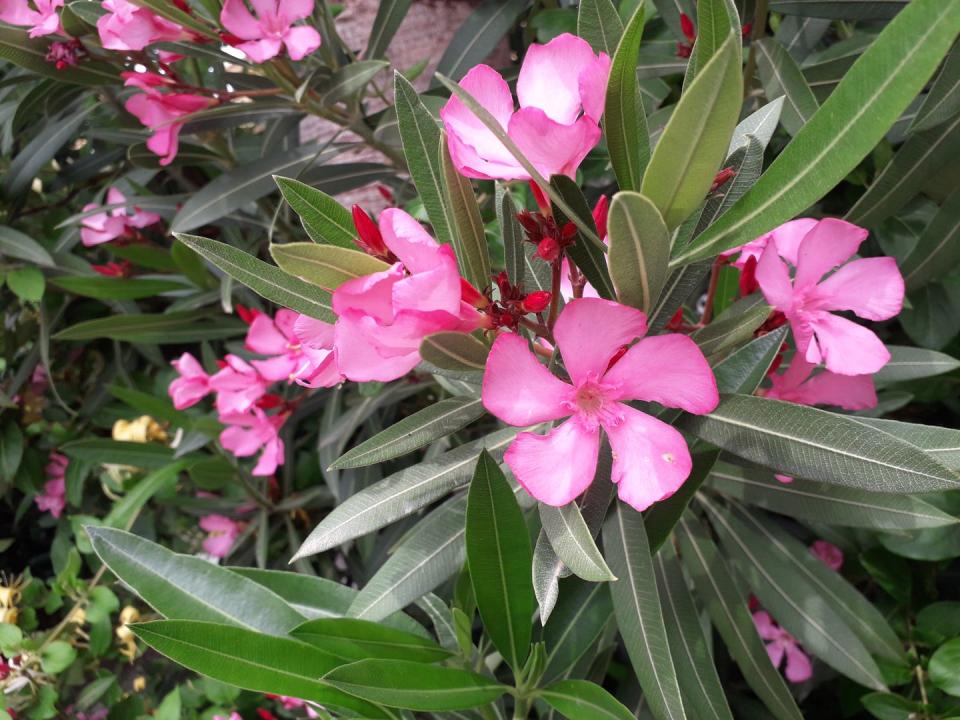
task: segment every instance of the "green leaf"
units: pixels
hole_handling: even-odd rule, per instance
[[[601,297],[612,299],[616,296],[614,287],[608,270],[605,250],[588,241],[586,236],[579,228],[574,243],[567,248],[567,253]],[[579,187],[574,180],[564,175],[554,175],[550,182],[557,195],[562,198],[571,215],[554,201],[553,213],[557,223],[561,227],[570,219],[580,228],[586,227],[596,237],[597,231],[591,209]]]
[[[581,0],[578,7],[577,26],[577,35],[586,40],[597,53],[604,52],[613,59],[620,39],[623,33],[624,28],[617,9],[612,0]]]
[[[300,218],[305,231],[314,242],[330,244],[352,249],[356,248],[355,239],[357,235],[350,212],[331,196],[298,180],[279,176],[274,179],[283,197]]]
[[[8,271],[6,275],[6,282],[10,290],[23,301],[30,302],[38,302],[43,298],[46,282],[43,274],[37,267],[27,266]]]
[[[903,328],[913,341],[920,345],[933,349],[944,348],[960,331],[960,277],[948,276],[940,280],[929,283],[910,294],[907,299],[911,306],[904,309],[898,318]]]
[[[410,7],[412,0],[380,0],[377,13],[373,23],[364,57],[373,59],[382,57],[389,46]]]
[[[137,636],[157,651],[178,663],[196,672],[247,690],[287,695],[358,713],[363,717],[383,718],[388,716],[370,704],[342,692],[318,679],[339,664],[338,658],[300,641],[284,637],[276,637],[233,626],[188,620],[162,620],[130,626]]]
[[[932,281],[941,278],[960,264],[960,188],[949,195],[934,217],[923,231],[915,246],[900,267],[908,293],[915,291]]]
[[[642,515],[619,501],[616,508],[608,517],[603,529],[604,545],[611,568],[620,579],[610,585],[617,623],[633,667],[654,716],[660,720],[686,717],[665,627],[658,594],[652,559]]]
[[[960,482],[950,470],[902,440],[882,432],[864,432],[857,420],[822,410],[769,399],[742,395],[725,395],[716,411],[700,416],[684,416],[678,424],[679,428],[732,453],[789,475],[873,491],[911,493],[957,488]]]
[[[943,465],[953,470],[960,470],[960,430],[885,419],[857,417],[857,421],[896,437],[910,444],[923,450]]]
[[[43,647],[40,654],[41,660],[41,666],[44,672],[53,675],[60,674],[69,668],[77,658],[77,653],[73,646],[67,642],[60,640],[56,640]]]
[[[650,200],[640,194],[631,192],[620,192],[615,195],[609,211],[608,224],[610,248],[609,253],[609,266],[618,301],[649,313],[666,280],[670,251],[670,235],[660,213]]]
[[[473,66],[483,62],[495,49],[506,34],[530,4],[529,0],[489,0],[474,10],[456,31],[438,63],[437,72],[458,80]]]
[[[729,348],[740,344],[749,340],[770,314],[771,310],[761,295],[757,294],[742,299],[733,304],[721,315],[705,327],[694,332],[691,336],[706,356],[711,357]]]
[[[703,233],[691,247],[674,258],[672,265],[680,265],[713,255],[746,242],[790,219],[814,203],[844,178],[874,147],[928,80],[960,30],[960,6],[935,0],[918,0],[911,3],[887,25],[877,39],[857,61],[818,111],[770,166],[757,183],[716,223]]]
[[[466,670],[428,665],[402,660],[388,660],[368,659],[340,667],[323,676],[323,682],[363,699],[383,705],[427,712],[437,712],[466,709],[493,702],[507,691],[507,687],[488,677]]]
[[[315,318],[329,322],[335,321],[336,317],[332,312],[330,294],[275,267],[243,251],[221,242],[191,235],[176,235],[177,239],[200,254],[231,277],[245,285],[267,300]]]
[[[728,651],[739,667],[746,681],[777,720],[802,720],[802,715],[778,670],[771,663],[764,644],[758,635],[748,608],[746,597],[741,593],[739,583],[735,581],[718,549],[691,514],[687,512],[678,524],[678,538],[682,552],[682,563],[691,575],[700,600],[705,606],[715,628],[723,639]]]
[[[503,238],[506,272],[511,283],[525,292],[540,289],[548,289],[550,285],[549,268],[543,263],[545,272],[541,273],[542,280],[538,280],[537,274],[532,273],[527,281],[526,246],[524,232],[517,219],[517,209],[509,190],[503,183],[497,183],[495,200],[497,217]],[[543,282],[543,287],[539,287],[539,282]]]
[[[929,129],[947,120],[960,110],[960,51],[956,47],[947,55],[940,72],[920,106],[908,132],[914,132]]]
[[[713,370],[719,391],[723,393],[732,393],[751,394],[759,387],[766,376],[786,336],[787,328],[783,327],[761,336],[740,347],[714,366]]]
[[[431,663],[446,659],[451,655],[431,639],[369,621],[351,618],[322,618],[308,621],[291,631],[291,635],[324,651],[351,661],[369,658],[392,659],[403,659],[421,663]]]
[[[741,35],[741,25],[738,10],[733,0],[707,0],[697,3],[697,15],[696,38],[692,55],[688,63],[687,75],[684,80],[684,87],[688,86],[697,73],[701,71],[709,61],[719,50],[730,35]],[[742,62],[740,47],[737,45],[738,56],[736,63],[739,68]]]
[[[654,557],[657,584],[671,651],[677,666],[677,676],[686,707],[699,718],[721,720],[734,720],[726,700],[701,623],[698,610],[695,604],[672,543],[664,543]]]
[[[910,720],[919,716],[925,708],[921,703],[890,693],[869,693],[861,698],[862,705],[876,718],[880,720]]]
[[[124,531],[100,527],[88,527],[87,531],[95,551],[111,571],[160,614],[171,619],[186,619],[225,623],[237,630],[244,628],[274,635],[284,635],[306,619],[274,593],[256,583],[198,557],[174,553],[159,545]]]
[[[707,479],[711,470],[719,457],[719,452],[714,449],[692,455],[693,465],[689,477],[677,491],[668,498],[653,505],[646,513],[644,521],[650,546],[655,553],[667,542],[677,523],[685,511],[693,497]]]
[[[594,540],[595,533],[587,524],[576,502],[572,502],[562,507],[555,507],[541,503],[539,509],[542,526],[558,558],[577,576],[592,582],[614,581],[617,579],[607,565]]]
[[[357,60],[341,67],[334,72],[329,81],[323,83],[317,88],[320,104],[325,107],[333,105],[358,93],[382,70],[390,65],[387,61],[366,59],[367,60]]]
[[[0,255],[25,261],[46,267],[53,267],[55,262],[46,249],[30,237],[19,231],[7,226],[0,226]]]
[[[891,354],[891,360],[873,377],[878,382],[899,382],[934,376],[950,372],[960,367],[960,361],[946,354],[931,350],[908,346],[892,346],[887,346]]]
[[[603,124],[611,163],[620,189],[627,191],[639,191],[644,173],[650,158],[650,151],[647,124],[637,85],[636,67],[645,20],[645,5],[639,3],[621,36],[614,53],[606,92]]]
[[[246,331],[243,323],[233,318],[212,315],[207,311],[179,311],[160,314],[137,314],[117,315],[80,322],[55,334],[52,339],[66,341],[82,341],[103,338],[137,343],[158,344],[179,344],[206,341],[237,336]]]
[[[585,680],[565,680],[553,684],[537,692],[537,697],[541,698],[558,711],[571,720],[631,720],[635,717],[625,706],[599,685]]]
[[[574,578],[563,583],[563,591],[552,612],[550,621],[545,624],[542,637],[548,652],[545,661],[545,669],[542,682],[550,682],[570,676],[578,666],[591,657],[591,653],[605,635],[613,616],[612,602],[607,584],[585,582]]]
[[[106,526],[124,529],[128,529],[145,504],[155,495],[162,491],[172,489],[176,483],[180,473],[187,464],[185,460],[181,460],[158,469],[143,478],[119,500],[115,502],[103,521]]]
[[[85,60],[81,65],[63,70],[56,69],[55,65],[46,59],[50,43],[49,38],[43,37],[31,39],[22,27],[5,26],[0,26],[0,57],[33,73],[63,83],[92,86],[111,85],[120,85],[121,81],[116,67],[104,62]]]
[[[769,10],[786,14],[792,14],[810,17],[855,20],[878,19],[888,19],[899,13],[909,0],[771,0]]]
[[[143,443],[116,441],[98,438],[89,438],[72,441],[61,446],[60,450],[69,457],[82,461],[126,465],[147,469],[162,468],[172,463],[174,459],[172,449],[163,446]]]
[[[181,716],[182,707],[179,687],[174,687],[163,699],[153,714],[154,720],[179,720]]]
[[[17,423],[12,420],[7,420],[0,430],[0,479],[8,482],[12,482],[21,462],[24,446],[23,435]]]
[[[302,242],[270,245],[270,254],[280,269],[313,285],[332,291],[347,281],[389,269],[389,265],[381,260],[358,250],[332,245]]]
[[[489,347],[474,335],[460,332],[440,332],[426,336],[422,341],[420,347],[420,354],[423,360],[438,368],[460,372],[482,372],[485,367]]]
[[[466,519],[466,555],[477,606],[487,634],[515,673],[519,672],[529,652],[535,600],[530,575],[532,552],[522,512],[503,473],[488,452],[482,451],[469,489]]]
[[[461,429],[486,413],[480,400],[468,396],[444,399],[408,416],[353,448],[339,458],[331,465],[331,469],[338,469],[367,466],[400,457]]]
[[[785,99],[780,120],[786,130],[792,135],[796,135],[803,126],[818,111],[819,105],[799,67],[783,46],[773,38],[763,38],[750,45],[757,51],[757,65],[766,96],[771,101],[783,95]]]
[[[452,217],[452,244],[462,276],[476,288],[482,290],[490,283],[490,262],[486,237],[478,203],[471,184],[467,178],[459,174],[452,161],[447,144],[446,135],[441,131],[438,151],[443,171],[447,205],[450,209]]]
[[[672,230],[695,211],[706,195],[725,156],[732,133],[737,123],[742,99],[742,79],[739,58],[740,36],[731,34],[683,94],[652,155],[643,177],[641,191],[660,211],[668,228]]]
[[[74,294],[104,300],[130,300],[150,297],[164,293],[178,291],[185,291],[189,288],[180,281],[146,278],[117,278],[97,276],[62,276],[51,280],[51,284]]]

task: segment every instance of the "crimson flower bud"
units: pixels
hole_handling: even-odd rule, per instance
[[[536,291],[529,294],[522,300],[521,305],[524,312],[529,313],[538,313],[544,311],[550,304],[552,297],[551,291]]]
[[[714,192],[727,182],[734,177],[736,173],[732,167],[726,167],[717,173],[711,186],[710,192]]]
[[[755,276],[757,264],[757,257],[749,257],[745,263],[741,271],[739,279],[739,291],[741,297],[746,297],[760,288]]]
[[[245,324],[250,325],[255,320],[257,316],[261,314],[258,310],[238,304],[235,307],[237,314]]]
[[[543,214],[548,216],[552,213],[550,202],[547,196],[535,181],[530,180],[529,185],[534,196],[534,198],[538,207]]]
[[[609,198],[605,195],[601,195],[594,207],[592,213],[599,237],[602,239],[607,235],[607,221],[609,210]]]
[[[555,238],[551,237],[544,237],[538,244],[536,254],[542,259],[547,262],[554,262],[560,257],[561,251],[561,247]]]
[[[461,300],[476,308],[481,309],[487,306],[489,300],[466,279],[460,278],[461,288]]]
[[[681,29],[688,42],[692,44],[696,39],[696,33],[694,25],[690,17],[684,13],[680,13],[680,19]]]
[[[366,253],[376,257],[386,257],[389,253],[377,225],[359,205],[353,205],[352,210],[353,221],[358,235],[355,243]]]

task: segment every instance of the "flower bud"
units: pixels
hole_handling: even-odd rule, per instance
[[[464,278],[460,278],[461,290],[461,300],[466,303],[476,308],[481,309],[487,306],[490,301],[468,281]]]
[[[609,210],[609,200],[607,195],[601,195],[594,207],[592,213],[599,237],[602,239],[607,235],[607,221]]]
[[[560,257],[561,247],[556,239],[552,237],[544,237],[538,244],[536,253],[543,260],[550,263],[554,262]]]
[[[390,253],[384,242],[378,226],[359,205],[354,205],[352,209],[353,221],[358,234],[356,244],[367,254],[377,257],[385,257]]]
[[[529,294],[522,300],[521,305],[524,312],[529,313],[538,313],[544,311],[550,304],[552,297],[551,291],[536,291]]]

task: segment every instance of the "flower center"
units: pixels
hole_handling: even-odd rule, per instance
[[[577,387],[573,396],[571,404],[583,420],[593,428],[601,424],[619,424],[622,418],[618,408],[619,403],[615,399],[615,386],[611,384],[592,379],[588,379]]]

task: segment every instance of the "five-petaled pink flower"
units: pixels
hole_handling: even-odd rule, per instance
[[[48,512],[55,518],[59,518],[66,504],[65,472],[70,460],[59,452],[50,452],[48,464],[45,469],[47,480],[44,485],[43,493],[36,495],[34,499],[39,511]]]
[[[159,215],[134,207],[130,213],[126,207],[120,207],[88,216],[81,221],[81,238],[83,245],[89,247],[111,241],[135,229],[147,227],[161,220]],[[114,205],[126,202],[126,197],[117,187],[111,187],[106,194],[107,205]],[[83,206],[83,211],[87,212],[100,207],[95,203],[90,203]]]
[[[766,643],[766,649],[769,657],[774,666],[779,668],[785,656],[786,662],[785,675],[791,683],[801,683],[809,679],[812,675],[812,665],[810,659],[800,648],[798,643],[794,637],[776,623],[766,611],[753,612],[754,623],[759,635]]]
[[[144,125],[154,131],[146,144],[151,151],[161,157],[160,164],[164,166],[169,165],[176,156],[179,146],[179,136],[184,124],[181,118],[211,106],[215,101],[210,98],[188,93],[170,92],[161,92],[160,87],[169,86],[169,79],[153,73],[123,73],[125,85],[136,87],[144,91],[129,98],[123,106]]]
[[[141,51],[150,44],[161,42],[173,42],[190,37],[180,25],[161,17],[146,9],[125,0],[103,0],[102,7],[109,12],[97,20],[97,27],[101,43],[104,49]]]
[[[189,353],[184,353],[177,359],[170,363],[178,373],[178,377],[168,386],[168,392],[176,409],[182,410],[194,405],[212,391],[209,383],[210,377],[204,370],[200,363]]]
[[[251,0],[258,17],[253,16],[243,0],[225,0],[220,17],[222,25],[236,38],[230,42],[255,63],[263,63],[279,54],[284,45],[291,59],[300,60],[316,50],[321,45],[321,36],[312,26],[292,24],[313,14],[314,0]]]
[[[871,330],[831,312],[849,310],[859,317],[870,320],[886,320],[900,313],[904,295],[904,282],[893,257],[875,257],[850,260],[867,236],[867,230],[841,220],[828,218],[818,222],[802,237],[793,256],[790,248],[776,242],[767,244],[757,265],[755,277],[767,301],[785,314],[790,322],[799,354],[813,365],[824,363],[829,371],[845,376],[875,373],[889,361],[890,355],[878,337]],[[792,282],[781,256],[797,269]],[[825,275],[842,263],[842,267],[825,279]]]
[[[844,555],[842,550],[834,544],[824,540],[817,540],[810,547],[812,554],[822,561],[828,567],[834,571],[838,571],[842,568],[844,560]]]
[[[229,426],[220,433],[220,443],[237,457],[249,457],[263,450],[252,472],[255,476],[271,476],[276,470],[277,466],[284,463],[284,444],[278,433],[286,418],[284,414],[269,416],[259,407],[253,406],[248,413],[238,412],[220,414],[220,421]]]
[[[207,537],[202,542],[203,549],[211,556],[217,558],[223,558],[228,555],[241,531],[241,524],[225,516],[215,514],[202,517],[199,522],[199,527],[207,533]]]
[[[470,70],[460,83],[496,120],[532,164],[546,177],[556,174],[574,175],[585,156],[601,139],[599,120],[602,114],[611,61],[605,53],[595,54],[587,41],[565,32],[544,45],[531,44],[524,58],[516,85],[520,109],[514,112],[514,102],[508,85],[501,75],[488,65],[477,65]],[[440,112],[447,134],[451,157],[459,172],[468,177],[483,179],[530,179],[529,175],[500,141],[457,97],[451,97]]]
[[[762,392],[766,397],[803,405],[831,405],[852,411],[862,410],[876,407],[878,401],[872,375],[842,375],[825,370],[813,374],[815,367],[796,353],[786,371],[778,375],[769,375],[772,387]]]
[[[438,244],[414,218],[401,210],[390,207],[380,215],[379,228],[385,245],[400,260],[385,270],[342,283],[333,294],[333,310],[338,316],[334,333],[334,345],[340,370],[346,378],[356,381],[388,381],[403,376],[420,362],[419,346],[425,336],[442,331],[469,332],[478,327],[481,317],[475,308],[463,302],[460,276],[452,247]]]
[[[294,311],[280,308],[273,319],[262,313],[257,314],[251,324],[246,337],[246,347],[253,352],[272,357],[265,360],[251,360],[252,364],[263,378],[269,381],[299,381],[302,377],[315,387],[335,385],[340,381],[339,373],[329,371],[333,358],[332,350],[315,347],[319,342],[317,334],[323,332],[332,340],[333,325],[305,317],[302,324],[310,320],[311,337],[306,344],[297,336],[296,327],[299,315]],[[315,383],[320,377],[329,384]]]
[[[613,453],[612,481],[617,483],[619,498],[639,511],[673,494],[687,478],[693,465],[685,439],[675,428],[624,403],[631,400],[648,401],[698,414],[711,412],[719,402],[716,380],[701,351],[689,337],[675,333],[644,338],[647,324],[645,313],[609,300],[582,297],[567,304],[554,325],[554,335],[572,384],[565,383],[539,362],[521,336],[502,333],[495,341],[488,358],[482,386],[482,403],[491,413],[511,425],[524,426],[573,416],[546,434],[520,433],[504,456],[519,483],[537,500],[552,506],[564,506],[585,491],[595,476],[602,427],[608,436]]]
[[[30,27],[29,37],[33,38],[58,33],[62,31],[58,10],[64,6],[66,0],[32,0],[32,4],[26,0],[0,0],[0,20],[12,25]]]

